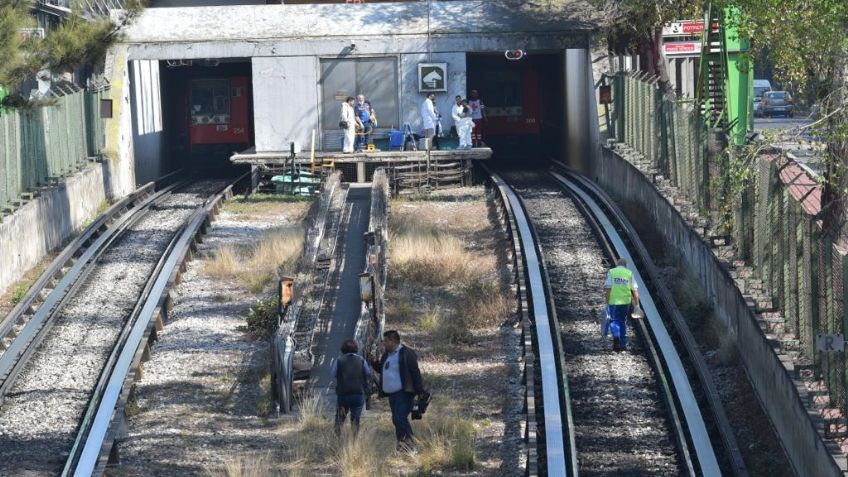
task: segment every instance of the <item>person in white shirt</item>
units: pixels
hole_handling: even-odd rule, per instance
[[[424,136],[428,139],[428,146],[429,148],[436,133],[436,123],[438,119],[434,102],[435,98],[435,93],[428,93],[421,107],[421,113],[424,132]]]
[[[452,115],[459,139],[459,149],[468,149],[472,148],[471,133],[473,126],[473,122],[470,116],[470,109],[466,101],[461,98],[461,96],[455,96],[455,105],[452,109]]]
[[[356,133],[356,117],[354,109],[355,98],[349,96],[342,105],[340,122],[339,125],[344,131],[343,153],[350,153],[354,152]]]
[[[482,147],[483,145],[484,125],[487,119],[484,105],[478,91],[475,89],[470,91],[469,96],[469,104],[471,111],[471,117],[474,123],[473,144],[474,147]]]

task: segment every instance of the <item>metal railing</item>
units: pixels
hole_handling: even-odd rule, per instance
[[[94,91],[82,90],[63,96],[56,97],[50,105],[28,109],[10,110],[0,113],[0,209],[12,211],[26,199],[31,198],[38,188],[52,184],[86,167],[91,159],[96,158],[104,150],[105,138],[104,125],[99,113],[100,100],[107,94],[106,90]]]
[[[364,271],[360,276],[360,280],[366,281],[371,290],[371,299],[364,303],[357,324],[354,337],[359,347],[361,354],[367,359],[375,360],[379,355],[379,349],[385,324],[385,313],[384,308],[387,277],[386,255],[388,235],[387,225],[388,219],[389,185],[385,170],[381,168],[374,172],[372,183],[369,227],[366,236],[366,263]]]
[[[341,188],[341,173],[335,172],[323,183],[320,197],[309,214],[312,219],[312,223],[306,233],[304,252],[299,263],[297,279],[294,284],[292,305],[287,306],[279,318],[278,328],[272,340],[273,390],[280,412],[289,413],[294,403],[293,398],[292,385],[294,378],[294,355],[296,350],[295,331],[304,307],[304,302],[312,289],[316,263],[321,245],[325,235],[329,210],[335,196]]]

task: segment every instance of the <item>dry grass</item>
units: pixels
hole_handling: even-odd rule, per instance
[[[205,470],[208,477],[268,477],[282,475],[282,473],[274,469],[271,463],[272,459],[268,456],[264,455],[255,456],[235,457],[227,460],[221,467]]]
[[[212,256],[207,258],[203,263],[201,268],[203,273],[208,276],[220,280],[226,280],[234,278],[240,269],[240,255],[236,248],[230,245],[223,245],[216,250]]]
[[[201,269],[205,275],[221,280],[237,280],[252,293],[261,293],[272,282],[281,276],[294,274],[304,243],[304,229],[299,225],[274,229],[267,232],[252,246],[239,249],[228,245],[221,246],[203,262]]]
[[[465,249],[461,240],[456,237],[442,233],[423,233],[419,230],[411,230],[405,233],[398,234],[391,239],[390,259],[392,264],[391,272],[400,280],[415,283],[426,286],[438,286],[467,280],[475,271],[473,256]]]
[[[432,407],[421,421],[413,421],[419,449],[418,455],[396,451],[393,426],[387,413],[375,418],[364,419],[358,437],[354,438],[346,428],[339,438],[332,433],[332,416],[324,412],[317,396],[309,394],[299,402],[299,415],[294,427],[284,427],[280,447],[274,455],[232,456],[222,467],[206,470],[209,477],[249,477],[335,475],[346,477],[388,477],[394,475],[429,475],[442,469],[471,470],[477,465],[474,444],[476,437],[476,426],[469,420],[461,417],[455,412]]]
[[[422,421],[423,429],[419,429],[419,453],[411,456],[418,472],[424,474],[429,474],[438,469],[445,468],[451,468],[459,470],[470,470],[474,468],[476,456],[474,449],[476,430],[472,422],[458,416],[437,411],[429,415]]]
[[[471,328],[480,328],[500,324],[518,310],[514,294],[508,289],[504,289],[496,278],[486,277],[476,277],[463,285],[457,301],[463,304],[462,308],[459,312],[467,319]]]

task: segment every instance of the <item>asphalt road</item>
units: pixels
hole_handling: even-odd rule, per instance
[[[796,117],[792,118],[785,118],[781,117],[771,118],[755,118],[754,123],[754,129],[758,131],[763,130],[787,130],[803,126],[813,122],[805,117]]]

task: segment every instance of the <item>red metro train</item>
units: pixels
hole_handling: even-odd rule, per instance
[[[246,149],[251,145],[250,96],[250,79],[244,76],[233,76],[222,78],[214,78],[192,79],[187,82],[187,104],[188,134],[189,150],[192,155],[217,150],[225,154]]]
[[[487,121],[484,132],[484,141],[494,149],[496,160],[523,161],[543,160],[550,157],[559,157],[561,153],[564,122],[563,99],[563,65],[561,56],[546,54],[533,54],[516,61],[510,61],[502,55],[481,55],[469,55],[468,62],[468,88],[478,90],[486,107]]]

